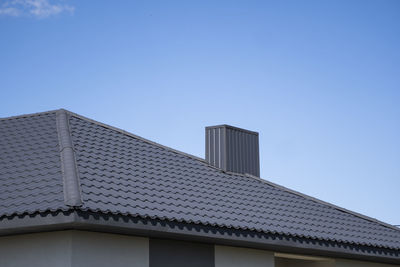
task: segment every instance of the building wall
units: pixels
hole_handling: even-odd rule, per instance
[[[50,233],[44,233],[20,235],[3,237],[0,237],[0,266],[5,267],[23,267],[27,266],[44,267],[52,266],[57,267],[71,267],[71,246],[72,242],[71,235],[64,232],[52,232]]]
[[[400,265],[385,264],[366,262],[362,261],[346,260],[342,259],[338,259],[337,258],[335,267],[396,267],[400,266]]]
[[[146,238],[122,235],[70,230],[72,231],[63,231],[0,237],[0,267],[23,267],[27,266],[44,267],[129,267],[191,266],[212,267],[315,267],[391,267],[400,266],[349,260],[337,259],[330,261],[313,261],[275,257],[273,252],[261,250],[224,246],[219,246],[210,244]]]
[[[214,267],[214,245],[210,244],[203,243],[199,243],[161,239],[150,239],[149,254],[150,252],[150,267],[188,267],[186,266],[195,267]]]
[[[275,261],[275,267],[335,267],[335,261],[333,260],[325,260],[327,261],[321,260],[314,260],[316,261],[308,260],[291,259],[281,258],[276,258]]]
[[[149,238],[136,237],[124,235],[79,231],[71,231],[72,242],[71,255],[72,267],[128,267],[149,267]]]
[[[120,235],[79,231],[60,231],[54,232],[20,235],[5,237],[0,237],[0,267],[24,267],[28,266],[43,267],[112,267],[149,267],[149,245],[148,238],[144,238]]]
[[[274,256],[272,252],[262,250],[242,248],[225,246],[215,246],[215,267],[274,267]]]

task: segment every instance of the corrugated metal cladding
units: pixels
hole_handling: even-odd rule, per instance
[[[259,140],[258,133],[227,125],[214,126],[206,127],[205,132],[206,156],[206,161],[212,165],[227,171],[239,173],[248,173],[259,177],[260,170],[259,163]]]

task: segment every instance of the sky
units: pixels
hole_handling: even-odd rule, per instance
[[[400,225],[400,1],[393,0],[281,1],[140,1],[0,0],[0,117],[5,117],[64,108],[95,120],[117,127],[178,150],[204,158],[204,126],[227,124],[260,132],[261,178],[391,224]]]

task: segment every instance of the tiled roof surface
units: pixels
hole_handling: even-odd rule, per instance
[[[0,120],[0,215],[31,213],[38,211],[65,209],[64,203],[63,186],[61,171],[60,157],[55,119],[55,113],[45,113],[35,116],[11,118],[10,119]]]
[[[259,179],[238,174],[226,173],[209,165],[203,161],[169,149],[116,129],[89,120],[78,115],[70,114],[69,124],[78,170],[83,205],[78,208],[83,210],[145,217],[273,233],[324,240],[396,249],[400,249],[400,231],[373,220],[293,192]],[[1,186],[0,199],[5,200],[0,214],[33,210],[63,208],[63,197],[56,129],[53,113],[45,116],[34,116],[19,121],[0,121],[2,139],[0,144],[6,148],[6,153],[2,153],[2,158],[7,162],[1,163],[0,176]],[[32,160],[16,163],[26,156],[24,151],[28,146]],[[33,205],[25,199],[36,200],[37,205]],[[10,192],[16,192],[19,197],[11,196]],[[10,126],[6,129],[1,125],[5,123]]]

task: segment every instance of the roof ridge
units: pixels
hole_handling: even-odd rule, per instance
[[[53,113],[55,113],[61,109],[56,109],[58,110],[53,110],[41,112],[31,113],[19,115],[7,117],[0,118],[0,121],[14,119],[24,118],[29,117],[38,116]]]
[[[238,172],[238,175],[244,176],[258,180],[267,184],[274,187],[302,197],[311,200],[320,204],[326,205],[338,210],[342,211],[363,219],[367,220],[371,222],[377,223],[381,225],[396,231],[400,231],[400,228],[396,227],[395,226],[388,223],[386,223],[375,218],[370,217],[354,211],[349,210],[331,203],[311,196],[286,187],[258,177],[254,176],[250,174],[239,174]]]
[[[134,138],[138,139],[142,141],[170,151],[179,154],[208,164],[205,160],[205,159],[183,152],[167,146],[158,143],[142,137],[126,131],[122,129],[103,123],[86,117],[76,113],[66,110],[65,111],[71,115],[84,120],[98,125],[118,132]]]
[[[62,109],[56,111],[56,120],[59,143],[62,173],[63,179],[64,203],[68,206],[77,207],[75,206],[80,206],[83,204],[80,187],[80,184],[77,166],[74,148],[73,147],[69,124],[69,115],[67,111]]]

